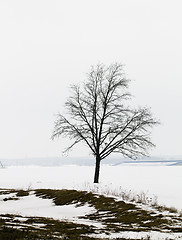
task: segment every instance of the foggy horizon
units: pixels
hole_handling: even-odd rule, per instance
[[[134,96],[132,100],[136,106],[149,107],[153,115],[162,124],[152,129],[152,140],[156,147],[149,152],[151,156],[182,156],[181,145],[182,127],[181,123],[182,115],[180,108],[182,101],[182,70],[181,66],[182,58],[182,36],[181,27],[182,17],[181,12],[182,2],[178,0],[170,1],[159,0],[149,1],[141,0],[137,1],[113,0],[87,1],[81,0],[75,1],[41,0],[28,2],[21,0],[8,0],[0,2],[0,27],[1,31],[0,46],[0,108],[1,112],[0,137],[0,159],[38,158],[61,156],[63,151],[70,142],[66,139],[59,139],[52,142],[51,137],[54,126],[55,116],[58,112],[64,112],[64,103],[70,94],[69,85],[81,83],[86,79],[91,66],[100,63],[107,65],[117,62],[123,64],[126,76],[131,80],[128,91]],[[83,145],[79,145],[70,153],[69,157],[89,157],[89,150]]]

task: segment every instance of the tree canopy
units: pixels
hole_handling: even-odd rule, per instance
[[[124,156],[134,159],[142,155],[148,155],[148,149],[155,146],[151,141],[149,129],[159,123],[152,116],[150,109],[145,107],[141,108],[133,108],[128,106],[127,101],[131,98],[131,94],[128,91],[129,80],[126,78],[121,64],[116,63],[109,66],[105,66],[101,64],[91,68],[87,79],[82,86],[76,85],[71,85],[72,94],[66,102],[65,105],[68,115],[64,116],[58,113],[52,138],[63,136],[70,138],[73,142],[65,151],[69,150],[78,143],[83,142],[88,146],[91,152],[96,157],[96,169],[94,182],[98,182],[99,175],[100,161],[107,157],[112,153],[120,153]]]

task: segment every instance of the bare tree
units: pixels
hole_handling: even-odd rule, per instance
[[[122,65],[115,63],[108,67],[101,65],[92,68],[89,74],[86,82],[84,82],[82,87],[75,85],[72,86],[72,95],[65,104],[68,114],[72,118],[68,118],[60,114],[58,114],[52,138],[63,136],[64,137],[69,137],[74,142],[64,151],[69,151],[73,146],[80,142],[84,142],[89,148],[96,159],[94,183],[98,183],[99,179],[100,161],[107,157],[112,153],[120,153],[125,156],[135,159],[139,156],[148,154],[147,149],[155,145],[151,142],[149,129],[158,123],[152,116],[148,108],[143,108],[133,109],[126,105],[126,100],[130,99],[131,95],[127,91],[129,80],[125,78]]]

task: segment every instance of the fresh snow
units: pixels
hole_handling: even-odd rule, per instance
[[[123,191],[129,192],[130,191],[137,195],[138,194],[144,193],[153,199],[157,197],[159,204],[163,204],[169,207],[175,207],[180,210],[182,209],[182,193],[181,189],[182,177],[182,166],[125,166],[121,165],[117,166],[113,166],[105,165],[101,166],[100,179],[100,184],[96,185],[92,184],[93,180],[94,170],[93,166],[76,166],[68,165],[70,166],[50,167],[40,167],[36,166],[22,167],[8,167],[0,170],[0,188],[29,189],[43,188],[62,189],[74,189],[83,190],[98,189],[98,192],[113,195],[118,194]]]

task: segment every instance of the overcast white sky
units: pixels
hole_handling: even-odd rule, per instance
[[[107,64],[119,62],[124,64],[127,77],[133,80],[130,84],[130,91],[135,97],[135,101],[138,105],[151,107],[154,116],[163,123],[153,131],[153,141],[157,146],[150,154],[155,155],[182,155],[182,62],[182,0],[63,0],[0,0],[0,134],[0,158],[48,157],[53,156],[60,156],[67,140],[54,141],[50,140],[56,113],[61,110],[66,98],[69,94],[68,88],[71,83],[82,82],[91,66],[100,62]],[[80,146],[72,154],[76,156],[87,155],[86,151],[80,151]]]

